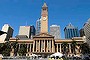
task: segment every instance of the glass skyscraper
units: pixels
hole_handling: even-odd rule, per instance
[[[78,37],[79,36],[79,32],[77,27],[74,27],[71,23],[64,28],[65,38],[67,39],[71,39],[73,37]]]
[[[41,28],[41,19],[38,19],[36,22],[36,34],[37,36],[40,32]]]
[[[79,31],[80,33],[80,37],[81,37],[85,36],[84,29],[85,28],[81,28]]]

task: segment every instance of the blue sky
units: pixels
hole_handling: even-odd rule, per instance
[[[41,13],[41,8],[44,2],[44,1],[46,2],[48,6],[49,18],[49,26],[53,24],[60,25],[61,38],[64,38],[64,27],[70,23],[71,23],[75,26],[79,28],[79,29],[83,27],[83,25],[88,19],[89,17],[90,19],[90,0],[4,0],[0,0],[0,30],[4,24],[8,24],[12,26],[14,30],[14,32],[13,36],[16,36],[17,35],[19,30],[19,26],[21,26],[26,25],[26,21],[27,21],[27,25],[34,25],[35,27],[36,23],[36,21],[39,17],[40,19]]]

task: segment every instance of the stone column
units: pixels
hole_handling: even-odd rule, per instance
[[[37,42],[37,49],[38,51],[36,52],[39,52],[39,39]]]
[[[37,40],[36,42],[36,53],[37,51]]]
[[[34,51],[35,45],[35,41],[34,39],[33,48],[33,53]]]
[[[50,53],[50,45],[49,47],[50,43],[50,40],[48,40],[48,49]]]
[[[27,52],[28,54],[28,50],[29,44],[27,44]]]
[[[61,42],[60,44],[60,53],[61,51]]]
[[[51,51],[51,41],[49,40],[48,45],[48,49],[50,53]]]
[[[44,52],[44,40],[42,40],[42,52]]]
[[[43,40],[41,40],[41,53],[43,49]]]
[[[71,53],[71,44],[69,42],[69,53]]]
[[[20,48],[20,43],[19,45],[19,50]]]
[[[18,45],[18,51],[20,48],[20,42]],[[18,56],[19,56],[18,52],[17,55]]]
[[[58,51],[58,43],[57,45],[57,53]]]
[[[52,39],[52,52],[54,52],[54,41]]]
[[[31,52],[33,52],[33,42],[31,45]]]
[[[45,39],[44,41],[44,53],[45,51]]]
[[[31,51],[31,43],[30,45],[30,53]]]
[[[49,40],[49,46],[50,44],[49,49],[51,53],[51,40]]]
[[[48,51],[48,39],[47,41],[47,53]]]
[[[39,53],[40,51],[40,39],[39,41]]]

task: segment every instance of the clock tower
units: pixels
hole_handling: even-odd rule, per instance
[[[48,33],[48,8],[45,2],[43,6],[42,5],[41,16],[41,33]]]

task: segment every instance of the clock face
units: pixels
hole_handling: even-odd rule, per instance
[[[46,20],[46,17],[43,17],[43,20]]]

